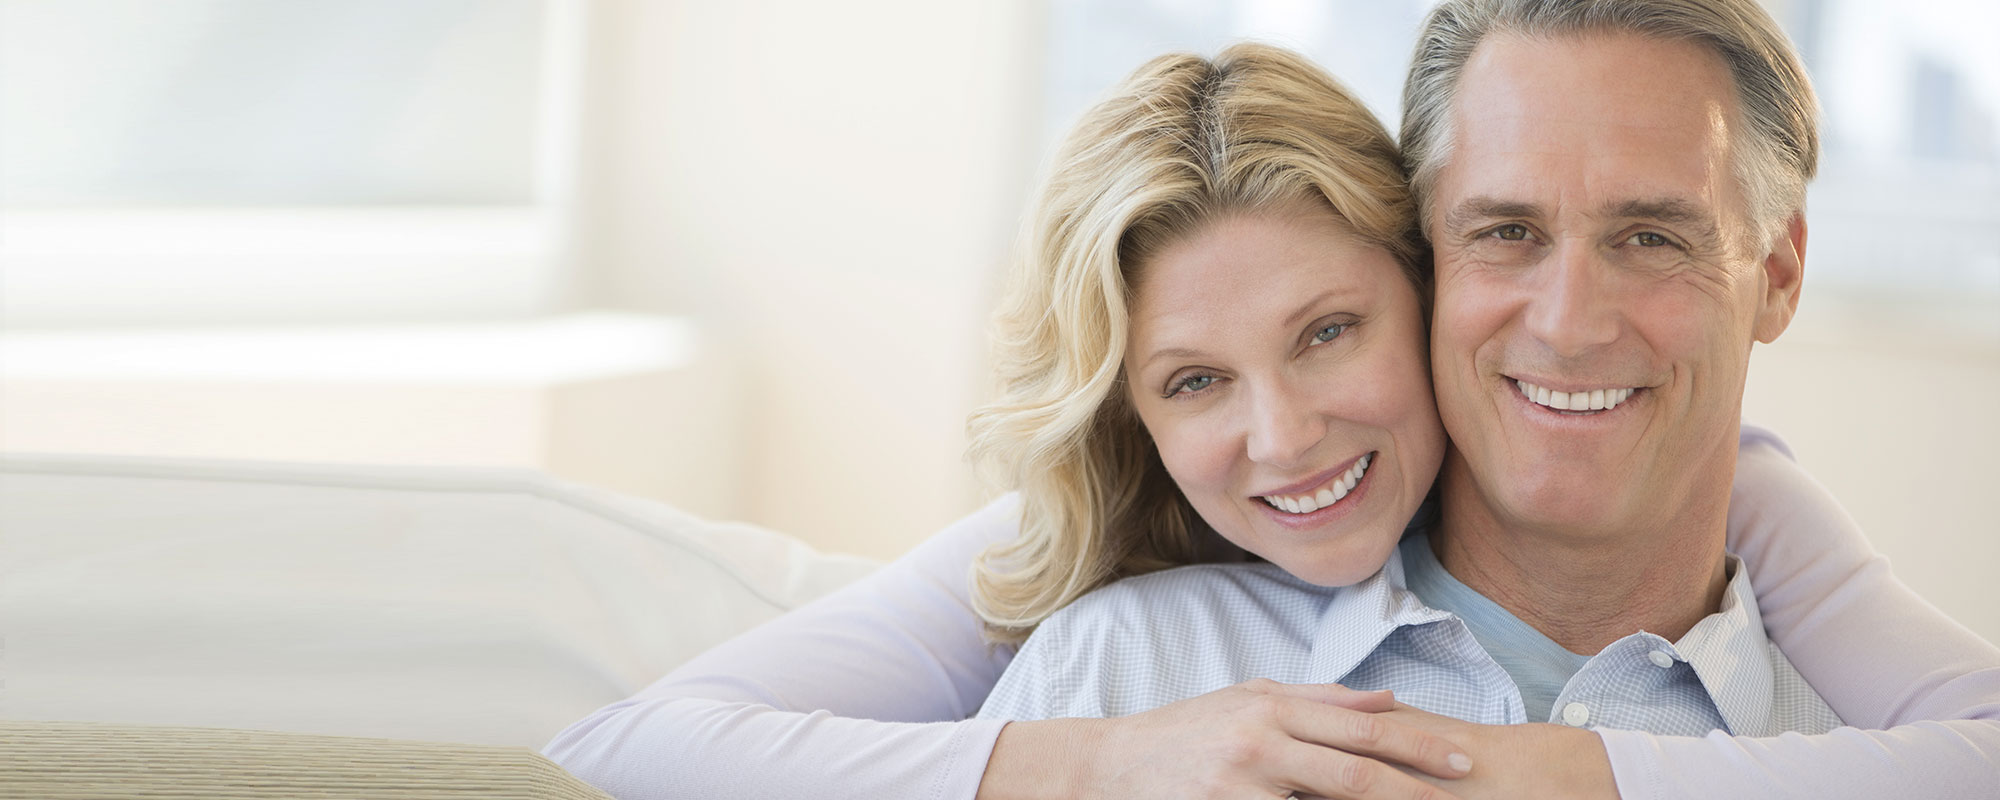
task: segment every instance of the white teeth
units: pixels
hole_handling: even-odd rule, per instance
[[[1557,392],[1517,379],[1517,387],[1524,397],[1537,404],[1559,410],[1584,412],[1613,409],[1630,397],[1637,389],[1631,388],[1597,389],[1573,392]]]
[[[1337,476],[1326,486],[1313,493],[1296,496],[1264,496],[1259,498],[1272,507],[1294,514],[1305,514],[1327,507],[1341,500],[1352,491],[1365,474],[1372,459],[1372,453],[1364,456],[1346,471]]]

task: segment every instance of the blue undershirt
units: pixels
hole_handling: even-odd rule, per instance
[[[1408,588],[1426,605],[1452,613],[1463,620],[1476,641],[1512,679],[1519,689],[1527,719],[1553,722],[1553,704],[1567,683],[1591,657],[1572,653],[1485,596],[1467,586],[1444,569],[1431,549],[1427,534],[1420,532],[1407,536],[1400,544]]]

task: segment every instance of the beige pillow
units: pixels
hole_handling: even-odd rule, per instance
[[[357,797],[426,800],[433,798],[545,798],[549,800],[608,800],[609,796],[575,778],[534,751],[522,747],[457,744],[223,729],[66,722],[0,722],[0,797],[170,800],[174,798],[314,798]]]
[[[696,653],[875,568],[863,559],[817,553],[794,538],[750,526],[701,520],[664,505],[565,483],[527,470],[339,465],[0,455],[0,718],[212,727],[538,747],[565,726],[604,704],[624,698]]]

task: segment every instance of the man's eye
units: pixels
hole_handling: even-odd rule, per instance
[[[1206,388],[1214,382],[1215,378],[1209,375],[1193,375],[1176,382],[1169,387],[1168,396],[1196,393]]]
[[[1317,331],[1313,337],[1313,344],[1322,344],[1332,341],[1338,337],[1344,332],[1348,325],[1344,324],[1334,324],[1325,327]]]
[[[1515,224],[1506,224],[1494,229],[1490,234],[1497,238],[1508,241],[1522,241],[1528,238],[1529,232],[1525,225]]]
[[[1658,247],[1670,244],[1669,240],[1662,235],[1654,232],[1643,232],[1632,235],[1628,241],[1641,247]]]

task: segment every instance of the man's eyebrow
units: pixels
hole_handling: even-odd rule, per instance
[[[1647,220],[1681,227],[1696,235],[1713,239],[1718,233],[1715,219],[1706,206],[1681,198],[1660,198],[1656,199],[1628,200],[1611,206],[1607,211],[1609,218]]]
[[[1613,206],[1608,210],[1608,216],[1616,218],[1636,218],[1678,223],[1708,223],[1711,218],[1704,206],[1681,198],[1663,198],[1659,199],[1628,200]]]
[[[1488,196],[1476,196],[1459,203],[1444,214],[1444,226],[1446,230],[1458,230],[1475,223],[1498,218],[1538,219],[1544,216],[1541,207],[1531,203],[1504,200]]]

